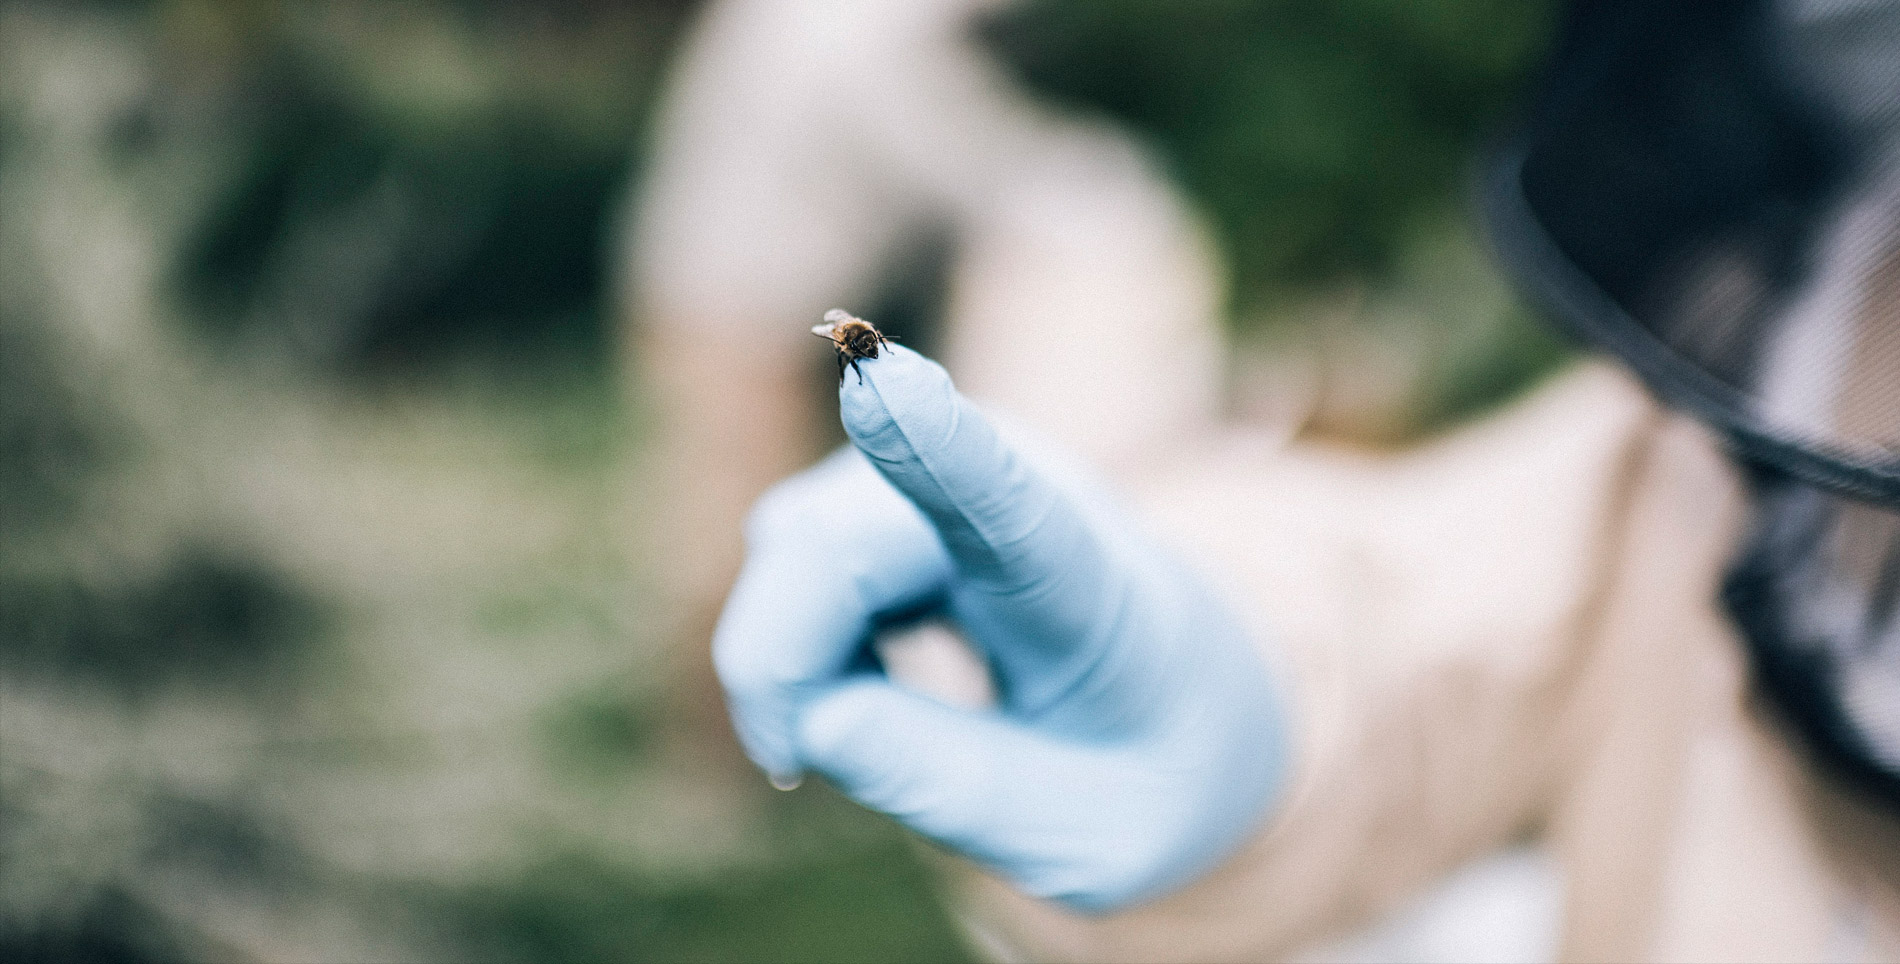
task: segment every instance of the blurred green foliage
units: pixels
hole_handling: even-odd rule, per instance
[[[181,941],[162,918],[122,891],[112,890],[89,896],[84,906],[76,909],[70,920],[56,927],[28,929],[10,926],[7,917],[0,915],[0,959],[13,964],[165,964],[189,961],[192,957],[189,941]]]
[[[617,687],[607,686],[569,698],[543,715],[540,736],[550,761],[566,779],[600,781],[604,778],[617,778],[647,762],[662,722],[653,703],[640,701]]]
[[[372,8],[336,23],[292,12],[242,21],[242,56],[233,58],[217,110],[230,155],[224,175],[177,258],[178,289],[195,327],[224,341],[272,346],[336,372],[360,373],[474,362],[505,371],[526,359],[554,360],[604,374],[614,357],[615,323],[607,299],[617,207],[638,171],[640,140],[666,54],[694,3],[689,0],[649,0],[630,4],[561,6],[545,10],[508,3]]]
[[[721,962],[808,962],[886,964],[965,961],[969,958],[906,843],[893,830],[874,845],[784,862],[760,871],[665,886],[588,853],[554,857],[515,876],[424,899],[439,901],[444,916],[474,956],[535,961]]]
[[[1551,0],[1128,0],[1026,0],[989,21],[983,35],[1029,85],[1050,98],[1130,125],[1153,145],[1216,228],[1231,273],[1234,316],[1246,325],[1260,308],[1302,290],[1390,275],[1406,239],[1425,221],[1456,208],[1475,146],[1486,133],[1507,119],[1554,26]]]
[[[0,539],[26,538],[49,526],[67,521],[80,504],[88,479],[108,463],[108,432],[97,412],[88,412],[77,392],[63,380],[46,343],[43,319],[37,324],[25,317],[33,309],[10,297],[0,311],[0,506]]]
[[[623,144],[598,145],[563,136],[529,114],[446,132],[404,131],[317,96],[311,86],[288,81],[247,152],[242,175],[183,256],[183,292],[206,329],[226,335],[294,319],[303,327],[276,333],[294,339],[293,347],[331,363],[429,363],[461,351],[562,353],[590,359],[605,359],[611,335],[601,300],[606,263],[603,221],[629,167]],[[285,252],[300,247],[334,251],[339,265],[301,263]],[[335,267],[340,276],[328,284],[284,275],[313,267]]]
[[[88,499],[102,477],[133,468],[141,440],[128,419],[114,417],[68,382],[42,318],[31,317],[30,299],[12,291],[4,299],[16,308],[0,318],[0,511],[0,616],[0,666],[17,674],[85,679],[129,694],[184,680],[254,680],[321,635],[321,607],[264,562],[205,542],[178,547],[146,572],[119,569],[105,576],[56,562],[72,550],[55,548],[63,532],[84,516]]]
[[[284,672],[295,657],[323,635],[321,607],[261,561],[204,546],[183,546],[149,577],[123,577],[101,586],[70,575],[26,574],[0,571],[0,665],[27,676],[75,678],[105,684],[129,696],[168,684],[187,681],[255,684],[262,676]]]

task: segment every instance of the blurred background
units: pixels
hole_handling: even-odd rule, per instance
[[[736,756],[706,666],[703,599],[724,577],[715,551],[696,590],[668,586],[696,550],[666,524],[694,481],[681,482],[672,408],[751,403],[655,378],[746,346],[722,340],[673,356],[636,333],[659,325],[695,338],[692,318],[652,317],[649,202],[700,224],[689,170],[653,168],[721,99],[685,93],[770,68],[770,59],[720,53],[748,18],[795,6],[823,21],[828,0],[340,3],[156,1],[0,5],[0,850],[0,959],[41,960],[955,960],[972,955],[931,893],[927,856],[893,827],[816,785],[777,795]],[[1032,0],[950,3],[955,41],[1034,110],[1111,130],[1136,146],[1205,243],[1222,415],[1356,446],[1400,446],[1514,396],[1566,357],[1493,274],[1464,206],[1471,156],[1526,88],[1554,25],[1550,3],[1515,0]],[[960,248],[953,229],[874,261],[854,307],[930,345]],[[815,342],[794,380],[817,399],[830,388],[830,359]],[[881,57],[873,24],[832,76]],[[755,319],[801,335],[815,317]],[[714,522],[707,541],[736,540],[736,525]],[[835,430],[813,421],[808,458]],[[983,302],[981,275],[955,297]]]

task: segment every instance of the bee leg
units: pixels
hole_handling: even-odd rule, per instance
[[[837,365],[839,382],[842,383],[844,378],[846,363],[844,355],[840,353],[834,355]]]
[[[850,366],[857,375],[859,383],[863,383],[862,369],[859,366],[859,359],[854,357],[850,362]]]

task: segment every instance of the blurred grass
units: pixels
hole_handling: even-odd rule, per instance
[[[20,676],[80,679],[103,684],[131,697],[184,680],[256,687],[260,678],[290,673],[288,663],[325,636],[325,614],[317,602],[258,560],[199,545],[186,545],[167,560],[161,570],[144,578],[121,578],[100,586],[72,576],[0,571],[0,666]]]
[[[16,297],[7,299],[0,311],[14,320],[0,324],[0,496],[5,499],[6,511],[0,514],[0,536],[16,540],[68,519],[79,503],[88,477],[100,469],[108,456],[107,430],[86,412],[72,387],[61,380],[54,357],[46,345],[43,327],[26,322],[20,315],[32,309]]]
[[[585,852],[548,858],[516,876],[421,900],[438,906],[472,956],[531,961],[714,962],[726,961],[843,962],[956,962],[970,960],[905,841],[892,831],[878,844],[831,855],[779,863],[760,872],[665,886]]]

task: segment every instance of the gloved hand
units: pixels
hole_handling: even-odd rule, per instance
[[[1026,892],[1088,911],[1113,910],[1186,884],[1228,855],[1259,825],[1283,781],[1287,743],[1280,701],[1246,634],[1208,587],[1149,544],[1099,496],[1076,484],[1059,486],[1015,453],[934,361],[892,345],[839,387],[843,421],[854,445],[768,492],[747,522],[748,558],[715,634],[714,657],[739,735],[750,757],[781,785],[815,769],[855,799],[988,866]],[[877,628],[943,609],[991,664],[1001,704],[987,711],[952,707],[890,682],[866,654]]]

